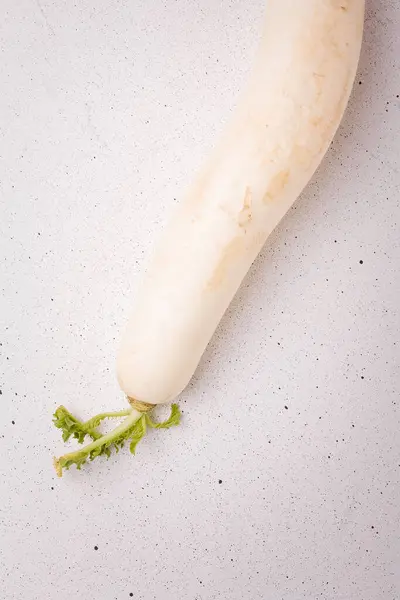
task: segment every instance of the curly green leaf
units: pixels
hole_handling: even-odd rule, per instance
[[[71,414],[64,406],[58,407],[53,416],[53,422],[56,427],[62,430],[63,434],[62,436],[64,441],[68,441],[72,437],[77,439],[78,443],[82,444],[87,436],[91,437],[93,441],[100,438],[102,434],[96,431],[96,429],[104,419],[121,417],[130,415],[130,409],[117,412],[109,412],[100,414],[83,423]]]
[[[178,404],[172,404],[171,408],[171,412],[169,417],[166,421],[159,423],[152,421],[149,414],[145,415],[148,426],[152,428],[161,429],[167,429],[180,424],[181,417],[181,413]]]
[[[171,415],[165,422],[159,423],[152,421],[147,413],[142,413],[133,408],[117,413],[103,413],[83,423],[76,419],[63,407],[59,407],[54,414],[54,424],[63,431],[63,437],[66,441],[73,435],[81,444],[87,434],[94,440],[84,447],[76,451],[54,459],[54,465],[58,476],[62,476],[63,469],[68,469],[74,464],[79,471],[88,460],[92,461],[99,456],[110,457],[113,448],[118,454],[119,449],[123,447],[126,442],[130,441],[130,450],[134,455],[137,446],[146,433],[147,426],[154,428],[169,428],[179,424],[181,415],[178,407],[175,403],[171,408]],[[124,421],[109,433],[102,435],[94,429],[104,418],[125,416]]]
[[[64,442],[66,442],[72,437],[76,439],[80,444],[84,442],[86,435],[95,440],[102,436],[92,428],[91,430],[87,429],[82,422],[76,419],[64,406],[58,407],[53,416],[53,422],[56,427],[62,430],[62,437]]]
[[[137,445],[142,439],[146,433],[146,415],[143,415],[136,423],[133,429],[130,446],[130,452],[135,455]]]

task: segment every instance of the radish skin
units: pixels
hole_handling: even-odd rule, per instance
[[[125,411],[101,414],[83,423],[61,406],[54,413],[54,424],[62,431],[65,442],[72,436],[81,444],[88,436],[92,441],[87,446],[53,460],[58,475],[75,463],[78,469],[87,461],[101,455],[110,456],[111,447],[118,451],[128,440],[132,453],[148,427],[167,428],[179,424],[180,414],[177,405],[172,405],[170,418],[163,423],[154,423],[148,413],[155,405],[169,402],[178,396],[189,382],[212,335],[249,269],[270,234],[306,186],[327,151],[344,113],[356,74],[363,32],[364,0],[268,0],[266,22],[257,56],[248,82],[232,117],[210,157],[186,194],[181,205],[165,230],[137,296],[135,306],[123,337],[117,359],[117,374],[120,386],[132,406]],[[104,419],[125,416],[124,422],[104,436],[97,430]]]
[[[117,359],[117,374],[121,388],[129,397],[154,404],[169,402],[178,396],[189,382],[210,339],[248,270],[270,234],[308,183],[327,150],[344,113],[356,74],[363,32],[364,0],[269,0],[264,35],[249,82],[236,110],[219,143],[185,197],[184,202],[166,229],[136,300],[136,305],[125,332]]]

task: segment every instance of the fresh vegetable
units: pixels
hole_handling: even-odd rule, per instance
[[[74,463],[79,471],[89,458],[91,460],[102,455],[109,458],[113,447],[118,454],[119,449],[123,447],[125,443],[129,441],[130,453],[135,454],[137,445],[146,433],[147,427],[154,428],[169,428],[180,423],[180,413],[178,405],[172,404],[170,416],[166,421],[158,423],[153,421],[147,412],[142,412],[133,408],[113,413],[101,413],[83,424],[61,405],[55,412],[53,422],[56,427],[62,430],[63,441],[68,441],[70,437],[77,439],[79,443],[83,443],[86,437],[92,438],[92,442],[81,449],[61,457],[54,459],[54,465],[57,473],[61,478],[63,469],[68,469]],[[109,433],[103,435],[96,429],[104,419],[125,417],[124,421]]]
[[[61,408],[55,413],[55,424],[63,430],[65,440],[72,436],[80,443],[88,435],[93,441],[83,449],[56,460],[57,473],[75,463],[79,468],[86,459],[109,453],[112,446],[117,450],[129,439],[133,451],[148,425],[152,425],[147,413],[154,405],[170,402],[178,396],[190,380],[209,341],[244,277],[269,235],[299,195],[312,176],[329,146],[344,113],[357,69],[363,30],[364,0],[268,0],[265,27],[253,70],[233,116],[215,149],[190,188],[176,214],[167,227],[136,299],[136,304],[121,343],[117,361],[118,380],[131,405],[127,410],[111,416],[124,416],[125,420],[111,433],[101,436],[97,430],[104,414],[82,424]],[[179,423],[179,410],[174,406],[171,418],[163,427]]]

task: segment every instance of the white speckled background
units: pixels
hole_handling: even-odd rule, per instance
[[[64,449],[59,434],[51,425],[51,412],[62,402],[84,419],[103,409],[125,407],[113,374],[116,346],[147,252],[167,213],[208,151],[234,103],[257,44],[263,13],[263,0],[167,0],[83,0],[2,0],[0,31],[1,338],[0,495],[0,600],[285,600],[399,600],[400,596],[400,98],[400,3],[396,0],[368,2],[365,38],[358,79],[345,120],[318,175],[264,248],[212,342],[193,382],[180,400],[185,419],[179,429],[148,434],[133,458],[127,451],[58,480],[52,470],[51,455]]]

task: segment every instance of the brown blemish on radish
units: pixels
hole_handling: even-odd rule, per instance
[[[251,221],[252,217],[252,196],[251,189],[247,186],[243,202],[243,205],[238,215],[238,223],[240,228],[245,228],[247,224]]]
[[[283,191],[288,182],[290,173],[289,169],[285,169],[285,170],[278,172],[271,180],[266,193],[263,198],[263,203],[267,203],[267,202],[275,200],[279,193]]]

